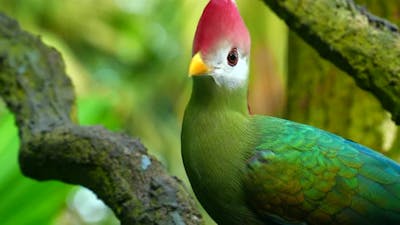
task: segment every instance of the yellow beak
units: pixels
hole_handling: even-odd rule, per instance
[[[201,56],[200,52],[197,52],[192,58],[189,68],[189,77],[196,76],[204,75],[208,73],[210,70],[206,64],[204,62]]]

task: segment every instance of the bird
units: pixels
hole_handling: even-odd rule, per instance
[[[307,125],[275,117],[263,115],[254,115],[249,112],[247,100],[250,50],[251,43],[250,35],[234,0],[210,0],[204,9],[197,26],[193,43],[192,56],[189,66],[189,76],[192,80],[192,92],[183,117],[181,136],[181,152],[184,166],[192,188],[198,200],[211,217],[220,225],[279,225],[287,224],[318,225],[329,224],[352,225],[389,225],[400,224],[400,164],[367,147],[329,132]]]

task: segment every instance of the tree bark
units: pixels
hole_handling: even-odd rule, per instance
[[[371,11],[371,13],[387,18],[398,26],[400,26],[400,2],[396,0],[388,0],[384,1],[376,0],[357,0],[356,2],[365,8]],[[399,127],[394,128],[394,132],[392,137],[388,137],[393,139],[393,142],[388,150],[384,153],[398,160],[400,159],[400,132]],[[383,129],[387,129],[387,126],[383,126]],[[389,129],[393,129],[389,124]]]
[[[316,49],[320,55],[330,61],[353,77],[356,81],[357,85],[375,95],[385,109],[391,112],[393,120],[400,125],[400,35],[397,27],[389,22],[379,18],[371,14],[365,9],[357,5],[351,0],[304,0],[300,1],[288,0],[264,0],[289,26],[294,31],[310,45]]]
[[[19,156],[20,168],[25,175],[38,180],[47,180],[56,179],[67,183],[84,185],[94,191],[114,212],[123,224],[202,224],[202,219],[193,199],[183,185],[177,178],[170,176],[160,162],[153,157],[147,154],[146,148],[138,140],[132,139],[125,135],[111,132],[99,126],[85,127],[77,125],[73,122],[75,98],[72,83],[65,73],[64,63],[56,50],[44,45],[39,38],[20,30],[18,23],[0,13],[0,95],[5,101],[8,107],[15,115],[21,141]]]
[[[369,93],[364,91],[357,87],[353,79],[347,75],[335,66],[320,57],[317,52],[308,45],[295,34],[292,31],[289,36],[288,79],[288,101],[286,118],[292,120],[312,125],[358,142],[377,150],[382,150],[384,133],[382,132],[381,125],[388,117],[378,101]]]
[[[296,34],[290,32],[289,47],[288,110],[286,115],[289,119],[313,125],[351,139],[396,158],[398,155],[392,154],[398,151],[399,133],[395,125],[388,121],[388,116],[374,96],[358,88],[352,79],[335,66],[319,57],[318,53],[297,36]],[[388,1],[384,2],[380,1],[379,5],[374,5],[373,10],[380,12],[388,12],[388,5],[391,5],[390,10],[394,5],[394,1]],[[390,14],[384,14],[382,16],[392,18]],[[369,10],[371,5],[366,6]],[[394,134],[398,138],[393,138]]]

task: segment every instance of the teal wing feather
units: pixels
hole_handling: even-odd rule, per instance
[[[248,202],[255,211],[266,221],[272,221],[283,224],[339,224],[343,225],[362,224],[366,225],[379,224],[400,224],[400,166],[395,162],[376,152],[356,143],[313,127],[281,119],[269,117],[254,117],[255,126],[258,126],[260,142],[257,147],[254,155],[249,158],[246,169],[245,188],[248,195]]]

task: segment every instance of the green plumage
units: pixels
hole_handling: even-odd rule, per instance
[[[400,167],[393,161],[363,146],[316,128],[277,118],[262,116],[252,116],[247,113],[246,88],[231,90],[218,86],[210,76],[194,78],[192,97],[185,112],[182,134],[182,154],[186,170],[196,195],[202,204],[218,224],[336,224],[347,225],[354,224],[400,224]]]
[[[358,144],[321,130],[309,126],[271,117],[253,117],[262,131],[260,143],[256,147],[256,152],[249,161],[244,183],[247,195],[252,200],[249,205],[265,219],[270,219],[272,215],[277,215],[286,221],[301,222],[312,224],[400,224],[400,167],[393,161]]]

